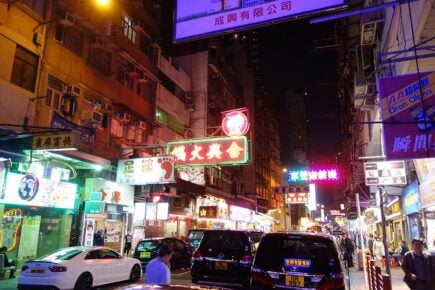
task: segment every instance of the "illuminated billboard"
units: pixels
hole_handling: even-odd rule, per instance
[[[237,0],[209,0],[195,1],[193,5],[191,0],[177,0],[175,7],[175,22],[173,42],[178,42],[227,32],[231,32],[253,26],[269,22],[274,22],[286,20],[304,15],[345,6],[345,0]]]
[[[211,165],[230,165],[244,163],[248,162],[248,144],[246,136],[240,136],[238,137],[223,137],[217,138],[195,139],[171,142],[167,143],[167,154],[175,156],[175,167],[188,166]]]

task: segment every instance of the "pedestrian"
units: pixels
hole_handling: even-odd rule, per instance
[[[124,237],[124,254],[128,256],[130,252],[132,244],[132,240],[133,238],[130,232],[128,232]]]
[[[370,250],[370,254],[373,258],[373,248],[374,240],[373,235],[374,234],[370,233],[367,240],[367,245],[369,252]]]
[[[11,260],[8,259],[6,252],[7,252],[7,248],[6,246],[2,246],[0,249],[0,254],[3,254],[4,258],[4,266],[7,267],[14,267],[14,268],[10,270],[10,274],[9,278],[15,278],[15,261]]]
[[[168,265],[170,260],[172,256],[172,251],[167,245],[162,245],[159,249],[157,257],[150,261],[146,267],[146,283],[148,284],[167,285],[171,283],[170,269]]]
[[[402,260],[407,252],[409,251],[409,249],[407,245],[406,241],[402,240],[401,243],[400,247],[392,256],[394,259],[396,263],[396,265],[401,265],[402,261]]]
[[[349,268],[354,267],[353,260],[354,250],[355,250],[353,242],[350,234],[348,234],[344,239],[343,241],[344,257],[347,262],[347,265]]]
[[[431,267],[427,253],[423,253],[423,248],[424,240],[418,237],[412,238],[412,250],[407,252],[404,257],[402,265],[402,268],[405,274],[404,281],[410,289],[415,290],[425,290],[434,289],[432,281],[433,275],[431,272]]]
[[[97,246],[103,246],[104,244],[104,237],[101,230],[98,230],[94,235],[94,245]]]
[[[381,237],[377,236],[374,241],[373,244],[373,255],[375,259],[376,263],[377,266],[382,267],[384,266],[382,262],[383,259],[385,255],[385,250],[383,242],[381,241]]]

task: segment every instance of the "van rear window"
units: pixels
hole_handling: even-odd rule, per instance
[[[249,244],[248,237],[242,233],[234,232],[216,232],[210,231],[205,233],[202,240],[201,247],[205,248],[214,249],[222,249],[241,250],[245,250]]]

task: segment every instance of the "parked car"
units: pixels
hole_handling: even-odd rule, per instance
[[[173,252],[170,262],[171,269],[185,268],[189,268],[191,264],[191,260],[193,251],[191,247],[183,241],[179,239],[175,238],[171,238],[148,238],[140,241],[136,246],[133,254],[133,258],[139,259],[142,265],[143,271],[145,271],[148,263],[153,259],[158,256],[158,252],[159,248],[163,245],[167,245]]]
[[[90,289],[96,286],[129,280],[135,282],[141,278],[141,266],[139,260],[123,256],[111,249],[106,247],[70,247],[57,250],[40,258],[26,262],[22,268],[21,272],[18,278],[18,289],[29,289],[33,290],[38,289]]]
[[[209,230],[205,232],[198,248],[194,253],[192,259],[191,275],[193,283],[218,285],[225,286],[249,287],[250,270],[254,255],[254,246],[249,236],[248,232],[231,230]]]
[[[131,284],[133,285],[128,285],[119,289],[120,290],[157,290],[155,289],[162,290],[190,290],[188,289],[197,290],[228,290],[231,288],[211,287],[207,286],[189,285],[177,285],[173,284],[167,285],[162,285],[142,284]]]
[[[196,250],[199,246],[201,240],[204,234],[204,231],[206,231],[206,229],[190,229],[187,236],[186,242],[191,245],[194,250]]]
[[[318,233],[296,232],[288,233],[273,233],[265,234],[261,240],[253,263],[251,277],[251,289],[255,290],[266,289],[284,288],[299,289],[329,289],[342,290],[346,289],[345,274],[340,252],[337,244],[334,238],[330,235]]]

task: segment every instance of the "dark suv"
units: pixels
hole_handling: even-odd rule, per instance
[[[251,289],[255,290],[266,289],[284,288],[299,289],[317,289],[340,290],[346,289],[344,269],[337,245],[333,237],[325,234],[300,232],[292,232],[290,233],[270,233],[263,236],[259,245],[252,268],[251,277]]]
[[[196,250],[199,246],[201,240],[204,234],[205,229],[192,229],[190,230],[189,230],[186,241],[189,245],[191,245],[194,250]]]
[[[248,288],[250,279],[250,269],[252,265],[254,254],[253,244],[249,236],[248,232],[243,231],[225,230],[207,230],[204,234],[198,249],[193,253],[191,272],[193,283],[219,285],[235,286]]]
[[[174,238],[149,238],[141,241],[136,245],[133,255],[133,258],[139,259],[141,262],[143,271],[145,271],[148,263],[158,255],[158,251],[161,245],[166,245],[174,252],[170,261],[171,269],[184,268],[189,268],[191,264],[192,251],[191,247],[181,240]]]

